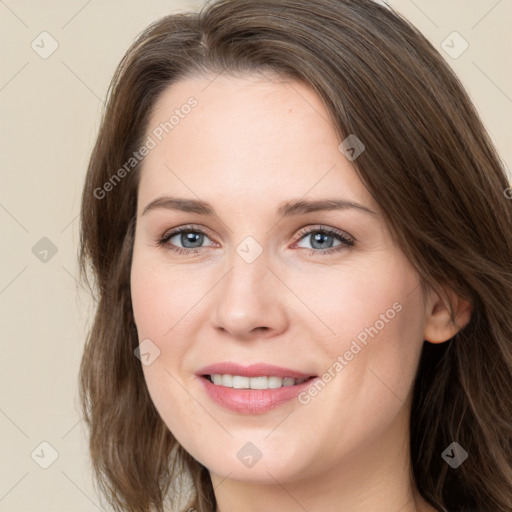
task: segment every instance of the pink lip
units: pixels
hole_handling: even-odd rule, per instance
[[[214,384],[205,377],[200,377],[200,380],[204,387],[206,392],[210,398],[218,404],[226,408],[239,413],[250,414],[259,414],[264,413],[276,407],[289,400],[295,398],[309,386],[318,380],[318,378],[312,378],[306,381],[301,384],[273,389],[259,390],[230,388]]]
[[[264,413],[296,397],[308,387],[318,380],[318,377],[294,370],[261,363],[244,367],[234,363],[225,362],[207,366],[196,372],[209,397],[218,404],[228,409],[239,413],[250,414],[259,414]],[[273,389],[260,390],[244,389],[238,389],[215,385],[204,375],[226,374],[250,377],[267,376],[289,377],[297,379],[312,377],[301,384]]]
[[[252,364],[248,366],[242,366],[238,364],[230,362],[221,362],[201,368],[196,374],[200,376],[218,374],[226,374],[250,377],[269,376],[275,376],[283,378],[288,377],[299,379],[314,376],[313,372],[308,374],[287,368],[261,363]]]

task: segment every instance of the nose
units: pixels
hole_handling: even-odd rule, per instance
[[[270,267],[272,263],[264,250],[253,262],[234,251],[230,259],[228,271],[215,288],[213,321],[216,328],[228,333],[233,337],[240,340],[260,339],[273,337],[286,330],[288,323],[288,313],[285,308],[286,288]]]

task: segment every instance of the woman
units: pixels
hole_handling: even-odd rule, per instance
[[[280,511],[512,511],[512,209],[507,178],[494,148],[465,91],[438,53],[417,30],[393,11],[369,0],[223,0],[207,5],[200,13],[167,16],[148,27],[127,52],[113,77],[106,110],[89,165],[82,198],[80,264],[85,281],[89,264],[98,289],[96,316],[84,351],[80,377],[83,412],[90,429],[91,458],[101,490],[116,510]]]

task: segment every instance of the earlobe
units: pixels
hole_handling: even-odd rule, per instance
[[[430,289],[430,294],[426,304],[426,317],[424,339],[431,343],[442,343],[449,340],[469,323],[473,309],[473,305],[468,301],[458,296],[451,290],[444,290],[441,294]],[[450,301],[453,307],[454,321],[451,316],[449,305]]]

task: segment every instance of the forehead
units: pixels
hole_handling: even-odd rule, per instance
[[[335,131],[328,112],[319,96],[306,84],[275,77],[267,78],[258,75],[236,76],[216,76],[183,79],[168,87],[161,95],[153,110],[146,132],[155,144],[142,163],[139,195],[146,201],[164,192],[193,194],[214,203],[222,197],[233,199],[233,194],[246,198],[265,197],[265,201],[282,202],[290,197],[335,195],[374,204],[351,164],[338,148],[341,141]]]

